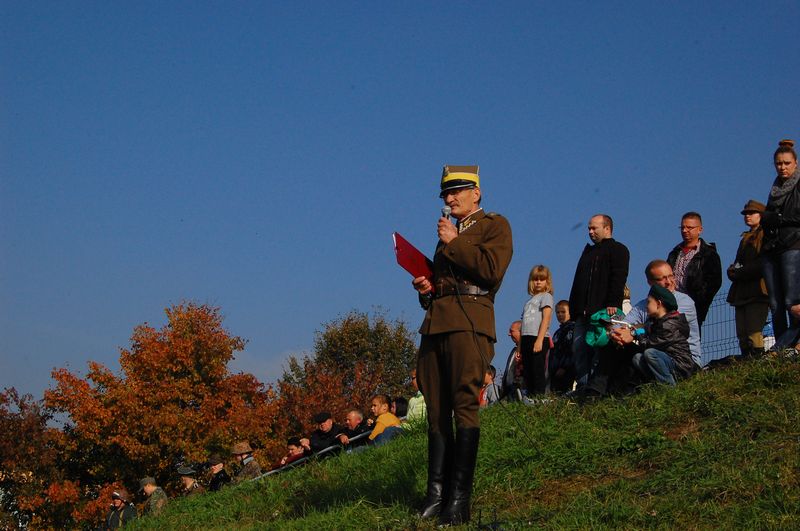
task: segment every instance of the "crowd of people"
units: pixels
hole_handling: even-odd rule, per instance
[[[722,284],[722,264],[715,245],[701,237],[703,231],[702,214],[692,211],[682,215],[680,226],[681,241],[666,253],[666,259],[654,259],[646,266],[645,275],[650,288],[646,298],[625,310],[629,259],[628,248],[613,238],[613,219],[601,213],[589,219],[588,232],[592,243],[585,246],[576,268],[569,298],[554,304],[551,272],[544,264],[531,268],[527,287],[530,298],[524,305],[520,321],[513,322],[508,333],[516,345],[508,359],[500,395],[534,400],[548,393],[594,397],[634,391],[640,383],[658,382],[672,385],[700,370],[702,363],[701,331],[713,299]],[[795,352],[800,348],[800,180],[793,140],[782,140],[773,156],[777,175],[765,204],[751,198],[741,211],[747,231],[742,234],[735,260],[725,271],[732,284],[726,300],[735,308],[736,333],[742,357],[760,357],[766,352],[762,331],[771,309],[775,342],[771,350]],[[548,332],[554,308],[559,327],[551,338]]]

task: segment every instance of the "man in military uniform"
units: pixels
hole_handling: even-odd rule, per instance
[[[234,483],[239,483],[243,481],[256,478],[262,474],[261,467],[252,455],[253,450],[247,441],[241,441],[234,444],[231,452],[242,466],[235,476]]]
[[[112,494],[112,504],[106,518],[104,525],[101,529],[110,530],[122,528],[131,521],[136,519],[137,515],[135,506],[131,502],[131,497],[125,489],[117,489]]]
[[[167,495],[161,487],[157,486],[155,478],[151,477],[146,477],[140,480],[140,490],[144,492],[148,497],[145,507],[144,512],[145,515],[156,515],[160,513],[166,505],[168,501]]]
[[[455,226],[446,216],[440,219],[437,227],[439,239],[433,259],[433,278],[419,277],[412,280],[426,314],[419,331],[422,335],[417,362],[418,383],[426,402],[428,421],[428,486],[420,516],[427,518],[438,516],[443,525],[469,522],[470,498],[479,440],[478,398],[485,374],[493,357],[496,338],[493,306],[494,300],[512,256],[512,237],[509,222],[497,213],[485,213],[480,207],[481,193],[478,166],[444,166],[440,195],[456,222]],[[457,425],[453,434],[453,417]]]
[[[177,471],[180,477],[183,487],[182,496],[187,497],[204,493],[206,489],[195,479],[196,472],[191,466],[180,466]]]

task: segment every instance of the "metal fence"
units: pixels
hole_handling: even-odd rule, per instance
[[[728,291],[719,291],[714,298],[705,321],[702,327],[702,347],[703,351],[702,366],[706,365],[711,361],[740,353],[736,332],[734,308],[726,302]],[[765,349],[771,347],[774,342],[770,316],[764,328]]]

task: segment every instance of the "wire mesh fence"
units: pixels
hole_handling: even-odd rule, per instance
[[[703,352],[702,361],[703,367],[711,361],[740,353],[736,332],[734,308],[726,302],[728,290],[717,292],[712,302],[706,319],[702,327],[702,348]],[[765,349],[771,347],[774,341],[771,323],[769,316],[764,328]]]

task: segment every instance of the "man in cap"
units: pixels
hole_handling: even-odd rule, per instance
[[[219,454],[215,453],[209,457],[208,463],[211,474],[208,489],[213,492],[220,490],[222,487],[231,482],[231,479],[224,467],[224,462]]]
[[[165,492],[161,487],[157,486],[155,478],[151,477],[146,477],[140,480],[140,490],[144,492],[148,499],[145,505],[144,512],[145,515],[156,515],[160,513],[167,504],[168,500],[167,494]]]
[[[239,483],[243,481],[256,478],[262,474],[261,467],[252,455],[253,450],[247,441],[240,441],[235,443],[232,449],[232,453],[242,466],[234,478],[234,483]]]
[[[191,466],[180,466],[177,471],[180,477],[183,487],[182,496],[187,497],[198,494],[205,493],[205,488],[195,479],[196,472]]]
[[[308,439],[303,439],[302,442],[309,447],[314,454],[328,448],[340,444],[346,444],[348,439],[344,432],[345,430],[338,425],[334,423],[331,413],[327,411],[323,411],[316,414],[313,419],[314,423],[317,425],[317,429],[312,433]]]
[[[123,488],[115,490],[112,494],[112,503],[108,514],[105,520],[105,525],[104,529],[108,530],[119,529],[131,521],[136,519],[137,515],[135,507],[131,502],[131,498],[128,492]]]
[[[479,439],[478,399],[485,373],[493,357],[496,338],[493,303],[512,256],[512,238],[510,225],[503,216],[482,211],[479,166],[444,166],[440,185],[440,196],[457,224],[442,216],[437,223],[438,243],[434,254],[432,278],[419,277],[412,280],[426,314],[419,331],[422,335],[417,359],[417,379],[426,403],[428,418],[428,477],[427,490],[421,513],[424,518],[438,517],[443,525],[464,523],[470,520],[470,500]],[[457,428],[453,434],[453,417]]]

